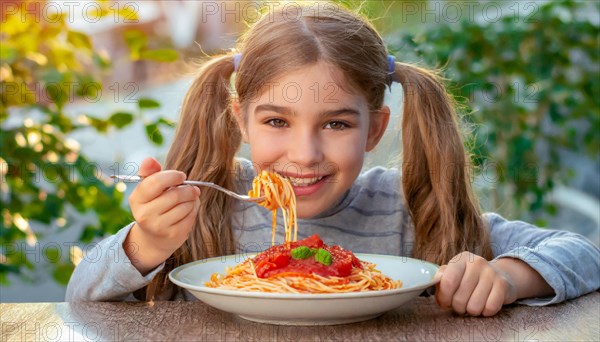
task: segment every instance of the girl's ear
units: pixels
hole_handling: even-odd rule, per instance
[[[242,116],[240,104],[236,100],[232,100],[231,103],[232,112],[234,116],[242,134],[242,138],[244,143],[248,142],[245,124],[243,119]]]
[[[369,129],[365,151],[369,152],[374,149],[382,137],[386,130],[389,122],[390,114],[390,110],[388,106],[384,106],[379,110],[372,114],[370,118]]]

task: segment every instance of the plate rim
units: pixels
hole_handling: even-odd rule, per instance
[[[275,299],[342,299],[387,296],[425,289],[437,283],[433,278],[440,268],[439,265],[426,261],[409,257],[392,255],[365,253],[353,253],[357,258],[368,257],[399,259],[405,259],[408,261],[422,263],[427,265],[435,270],[431,280],[422,284],[409,287],[404,287],[397,289],[373,291],[338,293],[313,294],[275,293],[242,291],[225,289],[211,288],[204,285],[192,285],[181,281],[175,278],[177,274],[188,268],[192,267],[198,264],[202,264],[225,258],[225,260],[241,256],[245,260],[260,253],[234,254],[214,257],[198,260],[181,265],[169,272],[168,276],[171,282],[189,291],[196,291],[214,295],[252,298]]]

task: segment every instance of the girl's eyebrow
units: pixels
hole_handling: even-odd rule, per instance
[[[294,116],[298,115],[289,108],[270,104],[260,104],[255,109],[255,114],[262,111],[269,111],[276,112],[283,115],[290,116]],[[336,116],[344,114],[349,114],[357,116],[360,116],[360,112],[358,110],[351,108],[339,108],[341,109],[321,111],[318,116],[331,117]]]

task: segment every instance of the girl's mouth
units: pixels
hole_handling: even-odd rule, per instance
[[[286,177],[289,179],[291,184],[296,187],[303,187],[312,185],[323,179],[326,176],[320,176],[322,177],[304,178]]]
[[[315,177],[307,178],[299,178],[287,176],[286,178],[289,180],[296,196],[307,196],[312,194],[318,191],[332,175],[328,175],[326,176]]]

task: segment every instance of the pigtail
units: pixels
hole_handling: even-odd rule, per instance
[[[241,145],[241,135],[237,124],[231,112],[229,101],[231,97],[230,79],[234,69],[232,56],[219,56],[214,58],[202,65],[184,99],[174,140],[166,158],[165,169],[174,169],[186,172],[188,179],[209,181],[227,188],[233,188],[236,165],[234,161],[235,154]],[[200,199],[200,207],[195,225],[186,242],[167,259],[164,267],[146,288],[146,300],[158,299],[171,299],[174,294],[173,286],[168,280],[168,273],[177,266],[199,259],[234,253],[234,246],[231,228],[231,221],[233,200],[225,194],[210,188],[202,188]]]
[[[487,229],[484,225],[480,210],[471,187],[469,163],[460,133],[453,101],[444,88],[441,78],[432,72],[409,64],[396,62],[394,78],[402,84],[404,95],[404,105],[402,123],[403,162],[402,169],[402,185],[405,198],[415,229],[415,243],[413,255],[418,258],[445,265],[454,256],[463,251],[470,251],[489,260],[492,256]]]

